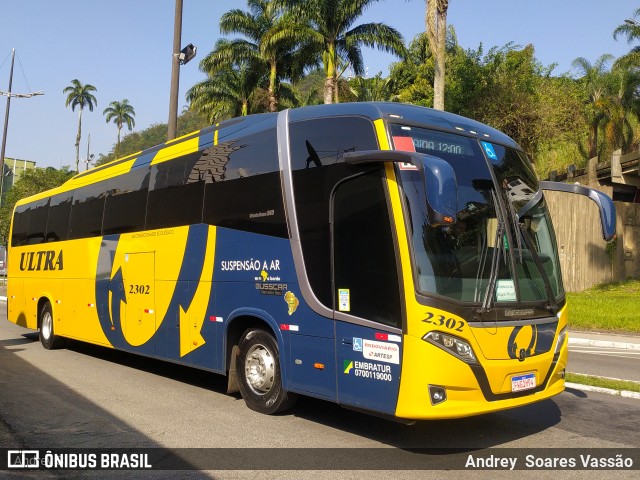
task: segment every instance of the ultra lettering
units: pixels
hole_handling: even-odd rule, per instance
[[[63,270],[63,254],[62,250],[58,251],[50,250],[45,251],[31,252],[22,253],[20,257],[20,271],[44,271]]]

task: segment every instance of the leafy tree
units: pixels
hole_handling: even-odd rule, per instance
[[[325,75],[322,70],[318,68],[311,71],[293,85],[293,90],[295,97],[294,106],[302,106],[315,105],[323,103],[323,97],[321,93],[323,89]]]
[[[60,170],[50,167],[43,169],[38,168],[26,170],[21,177],[6,194],[0,209],[0,235],[4,239],[8,239],[11,218],[16,202],[21,199],[56,187],[62,184],[74,176],[75,172],[70,171],[68,167],[64,167]]]
[[[481,95],[474,99],[471,106],[474,113],[474,117],[502,131],[513,138],[528,152],[533,152],[540,137],[539,130],[541,123],[540,112],[538,107],[540,100],[538,88],[540,79],[543,74],[543,68],[535,59],[533,46],[529,45],[522,50],[518,50],[509,46],[503,50],[495,49],[490,50],[485,60],[483,79],[484,83]]]
[[[464,50],[458,44],[454,29],[449,25],[446,46],[447,61],[446,92],[446,110],[479,120],[504,131],[513,138],[536,159],[540,158],[542,168],[550,170],[558,160],[553,153],[559,146],[564,151],[571,152],[571,160],[566,163],[576,163],[576,157],[580,157],[576,144],[583,139],[581,132],[585,130],[579,86],[575,80],[568,77],[551,77],[552,66],[544,67],[535,58],[533,46],[519,48],[509,44],[499,48],[495,47],[485,52],[481,44],[477,49]],[[400,101],[429,106],[433,104],[433,80],[435,73],[434,58],[427,46],[427,37],[424,32],[412,41],[405,59],[392,65],[390,72],[391,82]]]
[[[430,49],[427,33],[423,32],[415,37],[409,45],[407,54],[403,60],[392,65],[390,69],[390,76],[398,101],[430,107],[434,106],[435,59]],[[452,75],[445,77],[447,94],[447,101],[446,110],[455,112],[459,112],[459,97],[471,97],[481,84],[477,76],[482,48],[479,52],[463,51],[458,44],[454,28],[450,25],[447,30],[446,45],[447,64],[455,70]]]
[[[390,78],[393,83],[398,100],[401,102],[430,107],[433,105],[433,77],[434,69],[433,58],[427,47],[428,43],[426,32],[415,37],[410,44],[406,55],[402,61],[392,64],[390,68]]]
[[[371,78],[356,77],[349,81],[349,86],[352,93],[357,100],[362,102],[367,101],[390,101],[394,99],[393,86],[390,77],[386,78],[382,78],[382,74],[380,71],[375,77]]]
[[[77,106],[79,108],[78,129],[76,139],[76,172],[79,172],[79,151],[81,136],[82,112],[85,107],[92,111],[97,104],[97,101],[95,97],[91,92],[96,92],[97,90],[93,85],[87,84],[82,84],[78,79],[73,79],[71,85],[66,87],[63,91],[67,96],[65,106],[71,106],[73,112]]]
[[[124,124],[126,124],[130,132],[135,125],[135,119],[134,121],[135,112],[133,106],[129,104],[129,100],[125,99],[121,101],[112,101],[109,105],[103,112],[106,117],[106,122],[108,123],[112,121],[117,125],[118,131],[116,150],[116,155],[119,155],[120,143],[120,133]]]
[[[369,23],[352,26],[363,13],[365,9],[377,0],[278,0],[279,4],[286,6],[299,21],[287,29],[283,29],[276,38],[285,37],[306,43],[321,56],[325,74],[324,103],[333,103],[336,96],[336,85],[339,74],[339,67],[341,59],[347,60],[356,75],[362,75],[364,71],[362,52],[362,46],[372,47],[403,57],[406,51],[402,36],[397,30],[383,23]]]

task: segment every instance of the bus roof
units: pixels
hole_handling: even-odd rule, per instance
[[[289,120],[293,122],[333,116],[362,116],[374,120],[380,119],[396,123],[435,128],[463,134],[517,148],[520,148],[512,139],[503,133],[482,123],[462,116],[425,107],[393,102],[356,102],[302,107],[291,109],[289,113]],[[276,126],[278,113],[263,113],[229,119],[198,131],[193,132],[150,148],[115,160],[78,174],[57,188],[19,200],[16,205],[27,203],[59,193],[65,192],[81,186],[122,174],[138,166],[148,165],[160,152],[166,149],[178,153],[181,144],[190,142],[202,149],[213,143],[214,134],[217,130],[219,139],[264,122],[265,128]]]
[[[358,115],[364,116],[373,120],[380,119],[386,120],[396,123],[405,123],[419,126],[430,127],[473,136],[519,149],[515,141],[505,134],[480,122],[462,116],[425,107],[395,102],[357,102],[303,107],[290,110],[290,121],[296,121],[329,116]]]

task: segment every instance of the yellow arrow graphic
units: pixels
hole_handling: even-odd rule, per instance
[[[198,286],[192,301],[187,311],[183,310],[182,306],[179,307],[180,355],[182,357],[202,346],[206,343],[201,334],[202,327],[206,317],[211,291],[211,283],[214,265],[215,253],[215,227],[209,227],[207,246],[202,273],[200,279]]]

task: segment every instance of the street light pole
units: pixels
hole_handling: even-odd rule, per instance
[[[2,144],[0,152],[0,206],[2,201],[4,178],[5,154],[7,133],[10,108],[13,75],[15,55],[15,49],[12,49],[12,57],[10,71],[9,83],[5,114],[4,126],[3,131]]]
[[[174,29],[171,84],[167,140],[171,140],[177,137],[177,114],[178,104],[179,82],[180,54],[183,0],[176,0],[175,8]]]
[[[40,91],[25,94],[15,93],[12,92],[12,86],[15,55],[15,49],[12,49],[12,58],[10,70],[9,87],[7,92],[0,91],[0,95],[7,96],[4,127],[3,131],[2,144],[0,151],[0,206],[2,201],[4,178],[5,154],[8,126],[11,97],[26,98],[31,98],[31,97],[44,94],[44,92]]]

